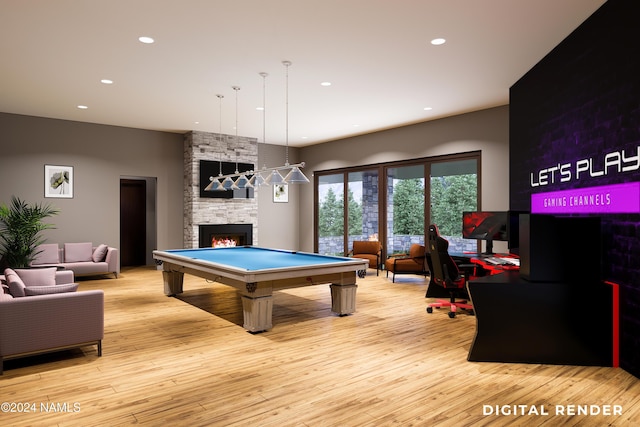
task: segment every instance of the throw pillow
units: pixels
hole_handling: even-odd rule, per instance
[[[45,264],[57,264],[60,262],[59,257],[59,249],[58,244],[40,244],[36,249],[36,254],[32,263],[32,264],[36,265]]]
[[[108,247],[106,244],[100,244],[94,251],[92,257],[93,262],[100,262],[104,261],[107,253]]]
[[[33,286],[56,286],[56,280],[55,278],[57,269],[56,267],[50,267],[46,268],[19,269],[15,269],[15,273],[20,277],[26,287]]]
[[[93,251],[91,242],[84,242],[80,243],[64,243],[64,250],[65,262],[83,262],[92,261],[92,257]]]
[[[25,295],[28,296],[44,295],[51,294],[71,292],[75,292],[77,290],[79,283],[71,283],[69,284],[57,285],[52,287],[50,286],[33,286],[25,288]]]

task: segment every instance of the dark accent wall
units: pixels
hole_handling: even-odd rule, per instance
[[[638,156],[640,142],[640,3],[636,0],[609,0],[587,20],[515,84],[510,91],[510,210],[529,210],[531,193],[598,186],[626,182],[640,181],[640,170],[635,159],[626,163],[627,170],[604,166],[606,153],[623,153],[627,157]],[[602,278],[621,284],[621,367],[640,377],[640,256],[640,213],[600,215],[602,223]],[[572,179],[562,183],[558,178],[543,188],[532,185],[538,171],[565,163],[574,163],[588,158],[595,172],[606,170],[606,174],[583,174],[583,179]],[[548,242],[562,246],[564,251],[595,251],[597,239],[593,239],[593,247],[573,247],[570,242]],[[589,265],[575,265],[576,269],[590,269]],[[584,307],[585,310],[598,310],[598,307]]]

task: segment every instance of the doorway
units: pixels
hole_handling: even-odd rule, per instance
[[[155,186],[156,178],[121,177],[120,182],[120,255],[122,267],[148,265],[153,263],[152,256],[152,249],[156,247],[155,204],[156,190]]]

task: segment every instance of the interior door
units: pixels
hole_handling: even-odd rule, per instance
[[[146,180],[124,179],[120,179],[120,247],[121,267],[146,265]]]

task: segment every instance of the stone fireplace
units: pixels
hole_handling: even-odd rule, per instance
[[[242,245],[253,244],[258,244],[258,190],[253,198],[233,199],[206,198],[200,197],[200,160],[249,163],[254,165],[258,163],[257,139],[246,137],[236,137],[231,135],[192,131],[184,134],[184,222],[183,243],[185,248],[194,248],[203,247],[200,238],[200,230],[202,226],[213,225],[240,225],[251,228],[251,233],[235,236],[238,240],[245,239]],[[233,233],[223,232],[221,237],[231,237]]]
[[[252,224],[199,224],[199,248],[214,247],[225,247],[253,245],[253,228]]]

